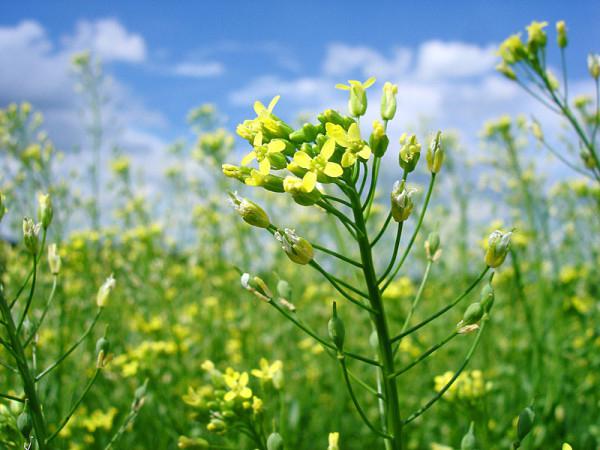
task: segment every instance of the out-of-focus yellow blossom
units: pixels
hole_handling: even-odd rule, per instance
[[[259,362],[260,369],[253,369],[251,372],[252,375],[260,379],[264,382],[271,381],[278,390],[281,386],[283,364],[280,360],[276,360],[271,365],[265,358],[261,358]]]
[[[479,370],[465,371],[464,370],[445,393],[444,398],[450,401],[459,400],[472,401],[482,397],[485,393],[491,389],[491,383],[484,380],[483,373]],[[453,372],[449,371],[434,378],[435,390],[439,393],[444,387],[454,376]]]
[[[252,390],[247,386],[249,379],[248,372],[243,372],[241,373],[236,371],[231,368],[227,368],[223,378],[225,383],[230,390],[225,394],[224,399],[225,401],[230,402],[237,398],[248,399],[252,397]]]

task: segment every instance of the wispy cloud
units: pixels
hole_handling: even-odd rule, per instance
[[[205,78],[219,76],[225,72],[225,67],[222,63],[213,61],[212,61],[198,63],[192,62],[183,62],[175,65],[172,69],[171,73],[178,76],[197,78]]]

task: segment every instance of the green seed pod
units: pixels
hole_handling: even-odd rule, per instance
[[[240,197],[234,192],[229,193],[231,205],[247,224],[261,228],[268,228],[270,225],[270,220],[266,212],[262,208],[252,201]]]
[[[480,298],[480,302],[482,306],[485,313],[489,313],[494,303],[495,299],[495,293],[492,285],[488,283],[482,288]]]
[[[461,324],[461,326],[471,325],[476,323],[483,317],[484,310],[480,302],[475,302],[470,305],[466,308]]]
[[[336,302],[333,302],[332,316],[328,323],[328,331],[330,339],[332,340],[338,350],[342,353],[344,344],[345,334],[345,328],[342,319],[337,315]]]
[[[373,131],[370,137],[369,141],[369,145],[375,156],[382,157],[385,153],[388,147],[389,143],[389,139],[385,132],[384,126],[378,121],[376,119],[373,124]]]
[[[500,266],[504,262],[510,247],[512,232],[504,233],[498,230],[491,233],[488,239],[488,247],[485,256],[485,263],[490,267],[495,268]]]
[[[48,228],[52,220],[53,216],[53,211],[51,199],[49,194],[40,194],[38,197],[38,212],[39,220],[43,228],[46,229]]]
[[[519,441],[521,441],[529,434],[533,427],[535,418],[535,414],[532,408],[528,406],[521,412],[518,419],[517,428],[517,436]]]
[[[477,445],[476,438],[474,432],[474,422],[471,422],[468,432],[466,433],[462,439],[461,444],[461,449],[459,450],[477,450]]]
[[[33,426],[32,418],[27,408],[17,417],[17,426],[22,435],[27,439],[30,436]]]
[[[267,440],[267,450],[283,450],[284,448],[284,443],[283,439],[279,433],[275,432],[274,432],[269,435],[269,436]]]

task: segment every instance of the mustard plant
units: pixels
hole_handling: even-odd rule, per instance
[[[297,307],[279,293],[275,294],[260,277],[243,274],[243,286],[316,341],[339,362],[342,381],[361,420],[373,433],[384,441],[386,450],[397,450],[403,447],[403,429],[433,406],[456,381],[467,366],[473,355],[488,321],[494,298],[487,296],[467,308],[461,321],[450,329],[449,336],[432,346],[404,368],[397,367],[397,357],[402,339],[420,330],[445,314],[466,298],[487,275],[502,264],[509,250],[511,233],[496,231],[490,235],[481,272],[458,297],[445,303],[437,312],[417,323],[410,322],[421,301],[432,267],[441,256],[440,239],[436,231],[426,238],[427,265],[418,291],[401,326],[394,331],[382,296],[403,267],[422,229],[437,177],[443,166],[445,151],[439,131],[430,141],[425,158],[421,158],[421,144],[416,135],[403,134],[399,141],[400,147],[397,158],[399,179],[389,192],[388,214],[383,223],[374,223],[373,207],[377,192],[380,169],[390,142],[387,132],[388,124],[395,117],[397,86],[385,82],[381,104],[381,120],[376,120],[370,132],[360,121],[368,109],[367,90],[376,80],[371,78],[364,82],[353,80],[335,87],[349,92],[348,115],[329,109],[318,115],[318,123],[306,123],[296,130],[272,112],[280,97],[275,97],[267,107],[258,101],[253,105],[257,116],[240,124],[237,133],[251,144],[251,149],[238,165],[223,164],[223,174],[250,186],[286,196],[301,206],[314,208],[315,214],[331,215],[344,227],[350,255],[305,238],[290,225],[275,225],[264,208],[231,192],[232,204],[244,221],[272,234],[290,260],[296,264],[309,266],[323,276],[340,296],[332,302],[332,314],[328,324],[328,339],[301,320]],[[454,339],[473,332],[477,333],[463,360],[437,393],[412,412],[402,411],[402,394],[398,384],[398,378]],[[407,183],[421,159],[426,159],[429,182],[420,211],[416,214],[416,189]],[[368,316],[373,332],[371,337],[358,335],[354,324],[343,324],[343,310],[347,307],[356,308]],[[379,256],[385,249],[377,248],[392,222],[396,224],[389,258],[385,267],[377,267],[375,255]],[[358,386],[369,392],[378,406],[379,418],[375,422],[355,393]],[[320,261],[322,256],[331,257],[353,271],[354,279],[344,279]],[[374,367],[376,375],[371,382],[360,379],[348,366],[350,360]],[[353,339],[371,340],[374,356],[353,352],[347,342]],[[405,225],[415,217],[416,222],[402,252],[400,246]]]
[[[564,21],[557,21],[556,26],[556,45],[560,53],[562,84],[549,68],[547,62],[548,35],[545,30],[549,23],[534,21],[526,27],[528,40],[522,41],[520,33],[512,35],[501,44],[497,52],[503,61],[497,66],[497,70],[510,80],[515,82],[547,108],[565,119],[577,138],[577,145],[557,150],[545,136],[540,123],[535,119],[532,126],[532,132],[541,145],[547,149],[562,162],[575,171],[593,179],[600,184],[600,150],[598,146],[598,131],[600,127],[600,54],[588,54],[588,72],[594,83],[595,91],[593,96],[581,96],[570,100],[569,95],[568,70],[566,58],[566,49],[568,45],[567,27]],[[579,152],[579,161],[573,157],[575,152]]]

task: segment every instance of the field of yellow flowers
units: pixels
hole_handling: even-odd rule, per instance
[[[43,118],[27,103],[9,105],[0,111],[1,184],[0,211],[4,239],[0,243],[0,447],[8,449],[238,449],[259,450],[462,449],[600,449],[600,168],[599,55],[590,55],[587,65],[596,90],[586,97],[569,98],[565,81],[546,69],[545,52],[567,50],[566,24],[531,23],[524,34],[511,35],[499,48],[499,72],[565,120],[560,142],[540,123],[524,117],[502,117],[481,126],[486,160],[469,161],[457,136],[449,130],[404,135],[391,143],[386,129],[397,113],[397,86],[374,78],[332,86],[348,93],[347,111],[325,110],[301,125],[277,115],[278,98],[249,106],[249,118],[235,130],[244,141],[243,152],[234,151],[233,129],[215,127],[219,113],[208,103],[190,112],[189,121],[198,138],[192,145],[177,144],[168,149],[173,164],[165,169],[161,199],[137,191],[133,165],[125,154],[115,154],[109,168],[93,165],[88,175],[66,179],[58,174],[62,156],[43,131]],[[92,112],[99,107],[92,95],[102,87],[102,72],[92,55],[83,53],[72,61]],[[555,180],[545,178],[541,153],[556,156],[571,175]],[[486,223],[472,223],[467,212],[484,201],[496,205]],[[398,166],[394,186],[379,173],[384,156]],[[102,131],[91,123],[92,152],[100,152]],[[374,125],[361,120],[368,108],[381,111]],[[486,173],[488,190],[480,187],[478,173]]]

